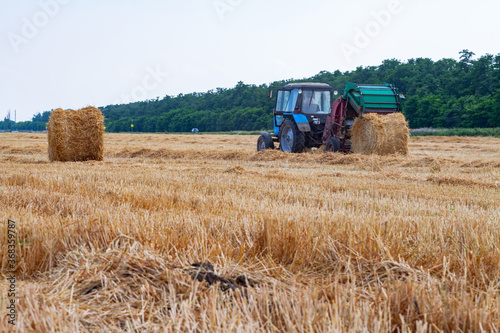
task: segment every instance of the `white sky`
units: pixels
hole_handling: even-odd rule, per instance
[[[498,0],[456,1],[434,0],[358,0],[354,1],[320,0],[183,0],[84,0],[0,0],[0,119],[4,118],[8,110],[17,110],[17,121],[30,120],[33,114],[59,107],[78,108],[89,105],[101,106],[193,92],[202,92],[219,87],[233,87],[239,80],[249,84],[261,84],[283,79],[309,77],[321,71],[351,70],[359,66],[379,65],[382,60],[393,58],[404,60],[421,57],[436,59],[459,57],[458,52],[466,48],[479,55],[500,53],[500,26],[498,19],[500,4]],[[368,37],[360,35],[359,31],[368,31]]]

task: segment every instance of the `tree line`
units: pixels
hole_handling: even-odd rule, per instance
[[[475,54],[468,50],[460,51],[458,60],[447,58],[436,61],[426,58],[411,59],[403,62],[395,59],[384,60],[380,66],[359,67],[352,71],[342,72],[338,70],[333,72],[323,71],[310,78],[277,81],[270,84],[250,85],[240,82],[233,88],[219,88],[202,93],[182,94],[122,105],[112,105],[101,107],[106,121],[106,130],[110,132],[124,132],[133,130],[139,132],[186,132],[195,127],[204,132],[243,130],[262,130],[272,128],[272,111],[275,103],[268,98],[268,91],[278,89],[290,82],[320,82],[329,84],[333,89],[342,93],[346,82],[365,83],[392,83],[406,96],[403,111],[412,128],[432,127],[451,128],[473,128],[500,127],[500,54],[496,55],[487,54],[474,59]],[[7,125],[16,126],[18,130],[43,127],[48,120],[50,110],[33,116],[33,121]],[[6,120],[0,128],[5,128]]]

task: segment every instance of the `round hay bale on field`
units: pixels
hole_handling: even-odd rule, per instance
[[[55,109],[51,112],[48,124],[48,153],[50,161],[84,161],[93,160],[102,161],[104,150],[104,118],[100,110],[94,107],[87,107],[76,111],[72,110]]]
[[[352,144],[351,149],[352,152],[367,155],[372,154],[385,155],[396,154],[407,155],[409,151],[408,147],[409,135],[410,134],[408,124],[402,113],[394,113],[386,115],[381,115],[371,113],[363,115],[363,118],[357,118],[351,129],[351,140]]]

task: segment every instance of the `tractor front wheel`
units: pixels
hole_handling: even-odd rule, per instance
[[[326,143],[325,148],[325,152],[336,152],[340,151],[340,141],[339,139],[335,137],[331,137]]]
[[[258,138],[257,145],[257,151],[262,151],[268,149],[274,149],[274,143],[271,136],[266,132],[262,132],[260,137]]]
[[[283,152],[294,153],[301,153],[305,146],[305,134],[299,130],[296,124],[290,119],[287,119],[282,123],[279,134],[280,148]]]

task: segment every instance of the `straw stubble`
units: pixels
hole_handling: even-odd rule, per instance
[[[277,151],[254,152],[257,136],[152,134],[106,134],[106,163],[47,163],[45,134],[3,133],[0,148],[0,215],[18,218],[17,268],[18,332],[36,332],[157,331],[168,332],[295,332],[306,331],[329,332],[423,332],[427,331],[458,332],[498,331],[500,324],[500,253],[496,244],[500,244],[500,140],[493,138],[461,138],[423,137],[410,140],[411,156],[342,154],[288,154]],[[245,288],[223,288],[223,281],[212,284],[191,277],[193,263],[212,263],[217,276],[237,281],[241,275],[259,283]],[[12,330],[5,320],[0,322],[0,332]],[[0,247],[7,248],[7,232],[0,240]],[[9,290],[6,281],[0,283],[1,290]],[[5,318],[7,306],[0,313]]]

